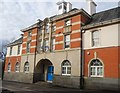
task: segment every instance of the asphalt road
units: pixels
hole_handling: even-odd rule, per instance
[[[22,83],[14,82],[3,81],[2,84],[2,88],[1,86],[2,90],[2,93],[120,93],[120,92],[116,91],[99,90],[82,90],[78,89],[66,88],[55,86],[51,86],[53,85],[42,82],[37,83],[33,84]]]

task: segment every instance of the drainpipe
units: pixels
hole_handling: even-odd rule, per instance
[[[83,34],[82,36],[83,29],[81,29],[81,46],[80,59],[81,59],[80,66],[80,89],[84,89],[84,81],[83,70],[84,66],[83,68],[84,64],[83,66],[84,60],[84,56],[83,43]]]

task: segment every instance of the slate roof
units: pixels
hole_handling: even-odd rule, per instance
[[[8,47],[11,46],[15,45],[20,44],[22,43],[23,37],[20,37],[20,38],[7,45]]]
[[[117,8],[114,8],[104,11],[96,13],[92,15],[92,18],[89,24],[93,24],[102,22],[114,19],[120,18],[120,7],[115,7]],[[88,24],[87,23],[87,25],[88,25]]]

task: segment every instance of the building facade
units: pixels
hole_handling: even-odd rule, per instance
[[[58,7],[58,15],[53,16],[49,18],[45,18],[44,20],[41,20],[33,25],[21,30],[23,34],[22,38],[19,39],[12,43],[8,45],[6,60],[5,71],[4,79],[6,80],[22,82],[33,83],[40,81],[43,81],[53,83],[54,85],[58,85],[68,87],[79,88],[82,83],[81,78],[84,78],[84,88],[110,88],[113,84],[115,89],[118,89],[119,83],[118,84],[119,78],[119,72],[120,66],[119,68],[118,53],[119,46],[118,39],[118,35],[119,29],[118,29],[120,21],[119,20],[119,16],[118,9],[120,7],[94,14],[95,10],[90,13],[94,15],[88,14],[85,10],[81,9],[75,9],[77,8],[72,9],[72,4],[68,2],[63,1],[57,3]],[[110,15],[109,17],[105,17],[107,13],[112,13],[114,12],[117,11],[115,15]],[[96,4],[93,2],[89,3],[95,8]],[[101,87],[101,84],[103,84],[106,86]],[[112,70],[111,68],[112,65]]]

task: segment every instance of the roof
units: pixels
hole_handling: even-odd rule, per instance
[[[90,25],[94,24],[95,27],[95,24],[100,23],[104,23],[104,22],[116,19],[118,19],[116,20],[120,19],[120,7],[115,7],[117,8],[114,8],[104,11],[93,14],[92,17],[91,21],[87,24],[85,25]]]
[[[54,21],[62,19],[67,17],[70,16],[77,14],[83,13],[90,18],[92,17],[83,9],[80,9],[74,8],[68,12],[66,12],[62,14],[56,15],[49,18],[53,21]]]
[[[20,37],[20,38],[7,45],[8,47],[11,46],[15,45],[20,44],[22,43],[23,37]]]

